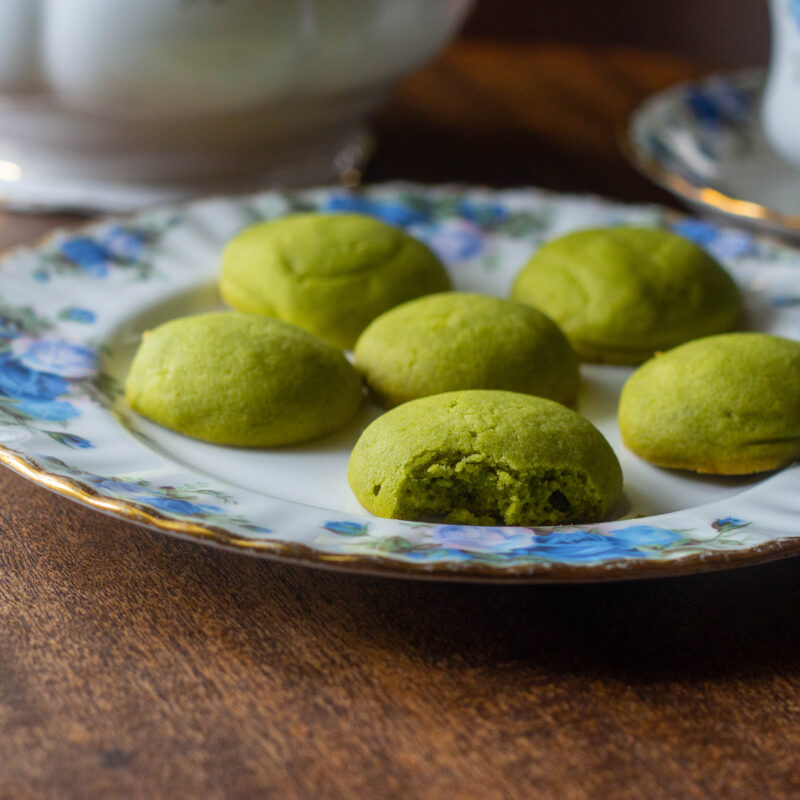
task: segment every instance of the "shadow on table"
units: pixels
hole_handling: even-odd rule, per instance
[[[341,590],[347,605],[340,610],[365,637],[387,649],[406,653],[412,647],[423,660],[439,664],[453,658],[470,667],[491,669],[494,665],[528,664],[550,671],[610,675],[627,682],[690,681],[770,672],[800,663],[800,559],[790,559],[768,565],[680,578],[586,585],[528,586],[453,585],[325,576],[324,583],[347,581]],[[308,575],[300,580],[311,585],[318,576]]]
[[[534,668],[547,672],[610,676],[626,682],[693,681],[774,672],[800,663],[800,558],[759,566],[686,577],[599,584],[518,586],[439,583],[380,578],[292,567],[165,541],[158,548],[192,550],[190,579],[180,602],[205,604],[201,612],[234,620],[241,636],[294,635],[312,643],[316,637],[327,647],[333,642],[357,655],[361,647],[388,659],[398,656],[431,665],[485,670]],[[170,570],[173,584],[176,578],[168,557],[158,568]]]

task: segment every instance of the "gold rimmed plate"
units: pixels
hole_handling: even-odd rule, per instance
[[[66,498],[171,535],[261,556],[323,567],[438,580],[541,581],[584,581],[678,574],[756,562],[800,552],[800,467],[748,479],[712,479],[658,469],[638,460],[620,444],[615,405],[630,368],[584,365],[578,409],[600,427],[620,457],[625,477],[625,519],[588,526],[516,528],[434,524],[378,519],[361,509],[346,484],[348,454],[361,431],[381,410],[369,404],[345,431],[297,447],[257,451],[214,446],[174,434],[135,415],[126,406],[120,389],[142,331],[170,318],[222,307],[215,285],[221,251],[230,237],[248,224],[299,210],[356,211],[373,215],[407,230],[433,248],[446,264],[456,288],[506,296],[518,270],[543,241],[577,228],[627,224],[665,226],[697,241],[722,260],[743,288],[751,326],[800,339],[800,251],[767,239],[649,207],[627,206],[596,198],[552,194],[532,189],[502,191],[395,184],[357,190],[319,189],[206,199],[92,224],[82,230],[58,232],[36,247],[17,250],[3,260],[0,276],[0,462]]]

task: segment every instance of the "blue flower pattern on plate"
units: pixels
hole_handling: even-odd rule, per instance
[[[451,223],[418,225],[412,225],[409,229],[409,233],[427,244],[442,261],[447,264],[453,264],[473,258],[481,254],[484,247],[484,237],[480,229],[469,223],[456,221]]]
[[[106,478],[98,476],[88,476],[88,479],[96,486],[110,491],[114,493],[131,494],[141,493],[143,487],[139,484],[132,481],[128,481],[111,478]]]
[[[198,515],[215,514],[225,513],[222,507],[209,504],[200,504],[165,496],[147,494],[141,496],[141,499],[147,501],[160,510],[176,514]]]
[[[718,82],[704,87],[692,86],[687,91],[686,100],[688,108],[692,111],[698,121],[710,127],[715,127],[723,125],[734,125],[747,117],[751,106],[750,95],[732,84],[724,82]]]
[[[722,260],[739,258],[751,254],[756,248],[757,244],[755,238],[747,232],[721,227],[705,220],[689,218],[680,220],[672,225],[672,230],[676,233],[693,241],[705,249],[716,258]]]
[[[0,353],[0,391],[7,396],[44,401],[53,400],[60,395],[67,393],[69,389],[69,383],[59,375],[31,369],[7,353]]]
[[[332,194],[323,205],[321,210],[332,212],[346,212],[359,213],[373,216],[389,224],[401,227],[407,227],[411,225],[427,223],[430,218],[429,214],[398,201],[373,199],[353,193],[342,192]]]
[[[683,538],[678,532],[652,526],[635,526],[628,528],[619,529],[607,534],[602,534],[590,531],[560,532],[535,536],[535,546],[528,551],[531,555],[544,555],[553,560],[564,562],[598,561],[624,558],[648,558],[657,555],[659,550],[678,542]]]
[[[90,441],[78,435],[61,431],[45,431],[48,436],[62,445],[72,449],[91,449],[95,447]]]
[[[64,240],[60,246],[61,254],[67,259],[82,268],[87,274],[97,277],[105,277],[108,273],[108,267],[114,264],[134,262],[141,257],[146,241],[146,236],[143,232],[113,224],[97,238],[82,235]]]
[[[371,548],[378,552],[397,552],[410,559],[423,561],[442,560],[494,562],[498,559],[520,563],[536,563],[547,562],[564,564],[595,563],[620,560],[657,558],[664,550],[691,542],[681,531],[645,524],[616,528],[608,532],[579,529],[547,530],[459,525],[415,526],[423,533],[422,537],[389,537],[371,536],[370,525],[351,521],[327,521],[325,529],[346,538],[357,548]],[[744,521],[732,519],[714,529],[721,533],[750,524]]]
[[[421,207],[413,207],[409,204],[398,201],[372,199],[353,193],[344,192],[331,195],[323,206],[324,211],[361,213],[375,217],[389,224],[404,228],[412,235],[427,244],[444,263],[454,263],[472,258],[480,254],[484,246],[484,234],[476,223],[482,220],[486,223],[504,221],[507,217],[507,211],[497,204],[482,204],[462,200],[457,207],[457,212],[464,220],[455,219],[441,223],[434,221],[431,214]]]
[[[68,474],[87,482],[106,495],[113,497],[121,497],[127,500],[172,516],[195,519],[211,524],[232,522],[252,532],[267,535],[272,533],[270,528],[254,524],[240,514],[233,513],[222,505],[201,502],[197,502],[198,498],[213,497],[225,504],[235,504],[234,499],[219,491],[198,486],[156,486],[145,480],[136,480],[121,478],[107,478],[77,469],[54,457],[48,457],[46,460]],[[78,443],[68,445],[74,447],[92,447],[88,441],[85,445]],[[51,433],[52,437],[57,438],[59,434]]]
[[[12,350],[19,362],[30,370],[59,376],[71,379],[85,378],[93,375],[96,370],[96,354],[93,349],[85,345],[46,339],[18,339],[12,346]]]
[[[93,324],[96,320],[96,316],[94,312],[88,309],[74,306],[63,309],[59,314],[59,318],[68,321],[84,324]]]
[[[79,417],[80,413],[70,402],[54,400],[47,401],[23,398],[16,401],[14,408],[31,417],[37,419],[49,421],[63,422]]]
[[[432,530],[426,541],[454,550],[462,550],[485,553],[521,550],[532,545],[533,535],[531,531],[475,526],[444,525]]]
[[[85,273],[93,277],[102,278],[107,276],[110,264],[113,260],[112,254],[104,247],[96,241],[86,236],[78,236],[61,242],[60,252],[68,261],[76,265]]]
[[[154,273],[148,246],[181,220],[177,214],[172,217],[142,226],[123,225],[118,223],[96,226],[92,232],[82,233],[56,240],[55,244],[43,252],[43,256],[37,268],[32,273],[33,279],[46,284],[56,275],[64,274],[102,279],[107,278],[121,268],[125,273],[142,280]]]
[[[330,521],[325,524],[325,528],[335,533],[347,536],[362,536],[367,534],[367,526],[362,523],[343,521]]]
[[[445,526],[431,535],[431,541],[469,551],[496,552],[507,552],[517,556],[540,556],[565,563],[622,558],[647,558],[658,552],[657,548],[663,548],[681,540],[681,535],[675,531],[649,526],[636,526],[604,534],[593,531],[573,530],[544,533],[465,526]]]
[[[597,561],[616,558],[646,558],[648,553],[617,539],[611,535],[605,535],[589,531],[556,532],[542,536],[536,536],[534,545],[523,552],[530,555],[545,556],[555,561],[570,563],[590,561]]]
[[[103,235],[101,239],[102,244],[106,251],[115,259],[129,262],[133,262],[141,258],[147,240],[145,235],[142,231],[113,224]]]
[[[72,393],[71,381],[92,376],[96,369],[96,352],[85,344],[70,343],[56,339],[38,338],[34,335],[47,325],[43,321],[30,318],[28,310],[20,310],[17,318],[7,314],[0,317],[0,400],[0,411],[15,418],[21,424],[26,420],[38,420],[64,423],[80,416],[80,412],[66,397]],[[75,447],[77,441],[61,440],[52,431],[47,434],[68,447]]]
[[[500,203],[490,202],[482,202],[463,197],[458,203],[456,207],[456,211],[459,216],[464,219],[482,227],[489,227],[505,221],[509,219],[510,215],[508,208]]]

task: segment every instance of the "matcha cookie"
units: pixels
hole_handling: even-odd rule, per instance
[[[365,375],[368,386],[378,401],[388,407],[419,397],[462,389],[502,389],[541,396],[566,404],[574,403],[579,381],[578,361],[566,337],[548,317],[527,305],[483,295],[449,292],[416,299],[388,311],[372,322],[359,338],[355,350],[356,367]]]
[[[600,432],[589,421],[558,403],[524,394],[501,391],[471,390],[429,396],[400,405],[372,422],[362,434],[351,455],[348,476],[351,488],[361,504],[377,516],[413,520],[442,518],[455,523],[476,524],[541,525],[591,522],[603,519],[614,509],[621,495],[622,475],[616,456]]]
[[[656,465],[715,474],[747,474],[779,468],[800,457],[800,343],[762,333],[738,333],[711,337],[685,344],[647,362],[634,373],[624,386],[619,406],[619,424],[624,443],[641,458]]]
[[[360,376],[339,351],[288,323],[266,317],[225,311],[176,319],[145,333],[126,380],[126,400],[134,410],[166,427],[192,437],[219,444],[253,447],[271,447],[300,442],[327,434],[344,426],[355,414],[363,400]]]
[[[538,308],[553,318],[562,328],[583,360],[606,363],[639,364],[660,350],[665,350],[692,339],[728,331],[734,327],[741,311],[741,296],[732,279],[712,257],[694,243],[664,230],[622,227],[578,231],[547,243],[538,251],[518,275],[512,291],[513,298]]]
[[[423,295],[451,289],[450,280],[441,263],[427,247],[402,231],[370,217],[354,214],[308,214],[295,215],[259,224],[244,230],[229,243],[224,253],[220,285],[222,296],[229,305],[241,311],[278,317],[313,333],[333,345],[348,349],[352,347],[361,331],[378,315],[398,304]]]

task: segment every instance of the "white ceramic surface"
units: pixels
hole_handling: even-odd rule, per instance
[[[628,224],[666,226],[702,244],[728,267],[745,293],[748,326],[800,339],[800,250],[701,221],[671,216],[657,208],[626,206],[593,198],[553,195],[533,190],[495,191],[399,186],[374,187],[359,193],[324,189],[205,200],[96,224],[83,231],[58,233],[40,247],[16,251],[0,267],[0,460],[35,481],[90,506],[199,542],[315,565],[441,579],[573,581],[674,574],[758,561],[800,552],[800,466],[776,474],[739,479],[703,477],[655,468],[637,459],[621,445],[615,414],[620,387],[632,370],[624,367],[584,366],[578,408],[601,428],[620,457],[625,477],[624,500],[610,523],[552,528],[508,528],[418,523],[373,518],[360,507],[345,482],[349,450],[363,428],[381,410],[369,404],[345,431],[298,447],[253,451],[214,446],[182,437],[136,416],[126,406],[119,390],[142,331],[167,319],[221,307],[215,280],[224,243],[246,224],[298,210],[360,211],[401,226],[430,245],[444,260],[456,288],[506,296],[516,272],[543,241],[579,227]]]
[[[772,47],[770,67],[762,105],[762,121],[766,138],[779,155],[796,166],[800,166],[800,0],[769,0],[772,24]],[[800,183],[794,192],[800,196]]]
[[[49,205],[121,210],[187,194],[275,182],[290,184],[331,179],[354,163],[352,150],[367,115],[379,104],[397,80],[432,57],[453,34],[474,0],[135,0],[0,0],[0,199],[16,205]]]

